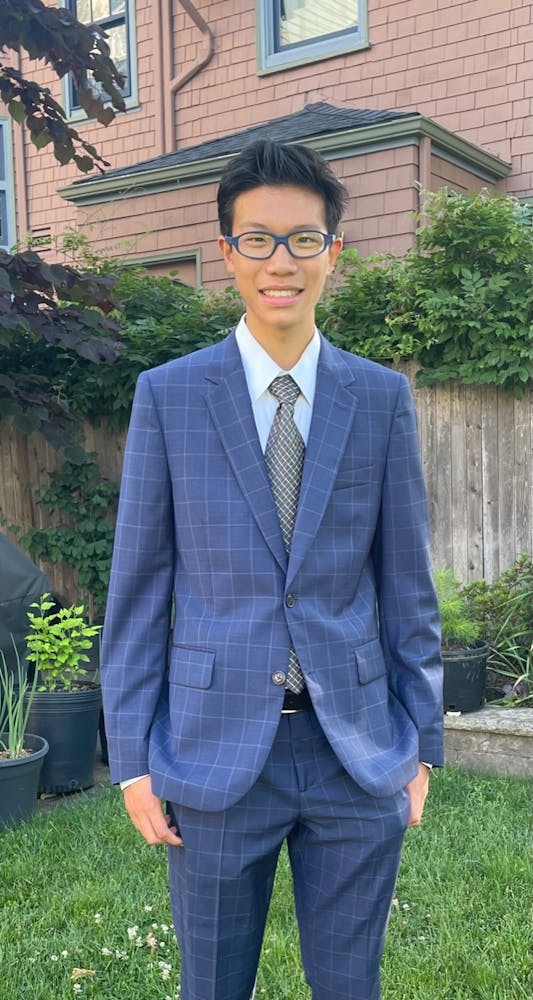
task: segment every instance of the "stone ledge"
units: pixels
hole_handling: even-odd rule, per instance
[[[447,763],[469,770],[497,775],[533,778],[533,708],[485,707],[477,712],[445,716],[445,751]]]

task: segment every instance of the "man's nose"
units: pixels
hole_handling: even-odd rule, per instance
[[[280,242],[276,247],[271,257],[267,259],[266,263],[269,271],[274,271],[285,270],[293,271],[297,269],[297,261],[290,253],[287,247]]]

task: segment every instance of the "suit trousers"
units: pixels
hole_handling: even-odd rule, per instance
[[[304,970],[314,1000],[380,1000],[379,968],[409,810],[407,792],[376,798],[363,791],[344,770],[327,741],[313,710],[281,716],[278,732],[263,771],[251,790],[229,810],[205,813],[169,803],[170,812],[184,840],[184,846],[169,848],[170,895],[176,932],[181,955],[181,995],[184,1000],[248,1000],[252,994],[279,852],[285,839],[288,846]]]

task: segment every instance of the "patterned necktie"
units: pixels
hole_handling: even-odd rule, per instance
[[[294,420],[294,406],[300,394],[299,388],[290,375],[282,375],[274,379],[268,389],[279,403],[266,445],[265,459],[277,510],[286,551],[289,553],[299,496],[305,449],[303,440]],[[294,650],[291,648],[288,667],[286,687],[295,694],[301,692],[305,686],[305,681]]]

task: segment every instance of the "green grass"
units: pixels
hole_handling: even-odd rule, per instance
[[[0,997],[5,1000],[71,1000],[75,996],[119,1000],[164,1000],[178,996],[178,958],[172,934],[166,884],[165,850],[145,846],[123,812],[119,791],[104,790],[39,814],[30,824],[7,831],[0,836]],[[383,971],[383,1000],[529,1000],[531,995],[530,960],[530,912],[532,883],[531,834],[531,785],[524,781],[470,776],[448,769],[432,777],[432,790],[422,827],[408,832],[391,920]],[[286,853],[282,853],[259,972],[258,1000],[310,1000],[301,970]]]

